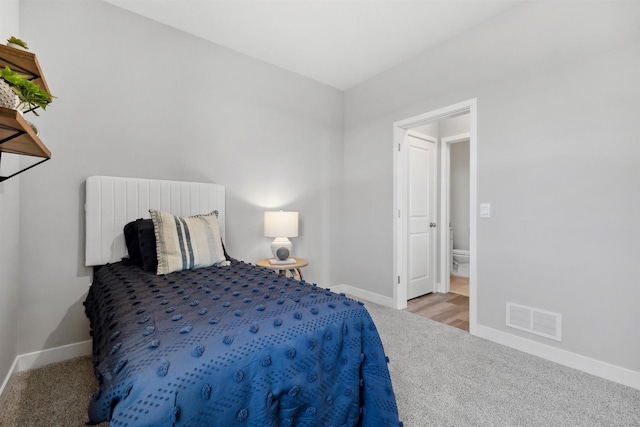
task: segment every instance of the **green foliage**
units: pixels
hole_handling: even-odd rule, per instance
[[[28,78],[15,72],[8,67],[5,67],[0,73],[0,77],[10,85],[12,89],[18,96],[21,102],[21,106],[31,108],[40,107],[44,110],[53,101],[53,96],[46,91],[40,88],[38,85],[27,79]],[[33,109],[34,114],[38,115],[36,111]]]
[[[20,46],[24,48],[25,49],[29,49],[27,45],[27,43],[20,39],[13,36],[11,36],[8,40],[7,38],[7,42],[15,44]]]

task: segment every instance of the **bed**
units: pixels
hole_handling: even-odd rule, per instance
[[[129,255],[123,229],[137,219],[149,217],[149,211],[170,213],[181,219],[215,212],[220,240],[224,240],[226,211],[223,185],[96,176],[86,180],[86,265],[94,267],[94,278],[85,302],[86,313],[91,325],[95,373],[99,386],[89,402],[89,426],[109,420],[109,427],[216,426],[372,426],[401,426],[383,347],[374,323],[362,303],[314,284],[300,281],[228,256],[218,265],[158,274],[121,259]]]

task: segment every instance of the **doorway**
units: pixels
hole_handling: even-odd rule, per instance
[[[475,334],[477,320],[476,307],[477,294],[476,283],[476,221],[477,199],[477,101],[473,99],[416,116],[394,123],[394,208],[397,216],[394,222],[394,272],[397,279],[397,285],[394,289],[394,301],[397,309],[405,309],[409,295],[409,283],[411,279],[411,265],[412,249],[409,243],[411,239],[409,232],[411,226],[411,198],[409,176],[409,168],[410,157],[406,139],[411,129],[428,126],[443,120],[468,115],[468,133],[455,135],[453,139],[439,141],[440,161],[438,166],[440,179],[438,190],[440,194],[437,218],[434,222],[438,243],[438,261],[436,291],[442,293],[448,292],[450,287],[449,273],[451,246],[448,220],[450,206],[446,196],[449,186],[447,157],[450,153],[450,145],[465,136],[469,142],[469,295],[469,332]]]

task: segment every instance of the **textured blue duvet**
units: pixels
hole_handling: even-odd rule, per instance
[[[373,321],[362,304],[314,285],[294,280],[265,269],[233,260],[231,267],[214,267],[157,276],[136,267],[118,263],[107,265],[97,272],[85,304],[92,330],[95,371],[100,386],[89,403],[89,424],[110,420],[110,427],[217,426],[335,426],[399,426],[396,404],[382,344]]]

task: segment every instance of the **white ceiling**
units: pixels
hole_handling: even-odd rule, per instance
[[[348,89],[472,28],[520,4],[520,0],[270,0],[104,0],[110,3],[239,52],[342,90]]]

